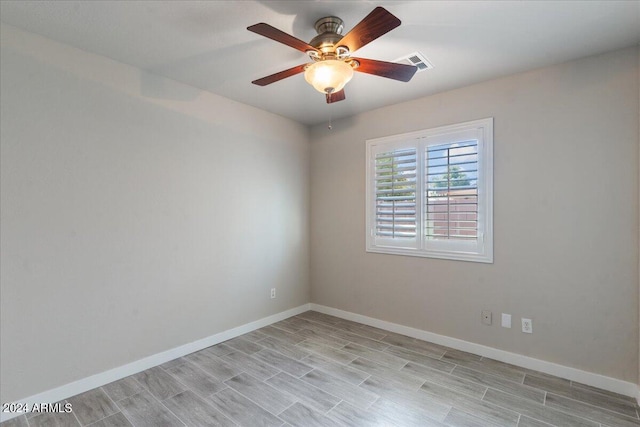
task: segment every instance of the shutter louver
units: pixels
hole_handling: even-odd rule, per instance
[[[417,153],[415,148],[396,150],[377,154],[375,160],[375,235],[380,238],[403,239],[415,239],[417,230],[416,199]]]
[[[432,145],[428,147],[425,160],[426,174],[426,195],[425,238],[430,239],[443,239],[472,241],[478,239],[478,141],[466,141],[449,144]]]

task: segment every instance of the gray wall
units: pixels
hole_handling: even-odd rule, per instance
[[[639,142],[638,71],[638,48],[631,48],[482,83],[334,122],[332,132],[323,125],[312,128],[311,171],[311,277],[312,302],[453,337],[632,382],[638,379],[638,151]],[[368,139],[494,116],[494,227],[495,263],[487,264],[365,253],[365,140]],[[533,318],[534,334],[520,333],[520,317]],[[484,308],[494,312],[494,326],[481,325],[480,313]],[[499,327],[500,312],[513,314],[513,329]],[[414,78],[429,79],[428,71]]]
[[[1,37],[1,319],[0,370],[2,402],[14,401],[308,302],[309,129],[281,117],[141,72],[136,69],[4,26]],[[269,288],[277,286],[278,298],[270,300]]]

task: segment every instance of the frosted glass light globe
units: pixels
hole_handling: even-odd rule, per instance
[[[305,80],[321,93],[334,93],[343,89],[346,84],[350,81],[353,75],[353,68],[348,64],[343,61],[337,60],[325,60],[311,64],[305,71]]]

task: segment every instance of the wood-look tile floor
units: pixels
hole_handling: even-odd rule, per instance
[[[528,427],[551,426],[627,427],[640,425],[638,407],[631,398],[522,368],[316,312],[310,311],[68,399],[74,410],[69,414],[29,414],[2,423],[2,427],[17,426],[133,426],[137,427],[190,426],[512,426]]]

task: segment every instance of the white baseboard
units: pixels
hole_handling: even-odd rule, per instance
[[[573,368],[542,360],[466,341],[438,334],[353,313],[312,303],[310,306],[312,310],[375,327],[419,339],[450,347],[459,350],[472,353],[521,367],[530,369],[578,382],[627,396],[636,397],[640,405],[640,391],[637,384]]]
[[[221,332],[190,343],[161,352],[110,370],[96,374],[50,390],[15,401],[21,403],[28,403],[30,408],[35,403],[53,403],[110,383],[169,361],[192,353],[271,324],[310,310],[310,304],[303,305]],[[0,413],[0,422],[19,416],[19,413]]]

